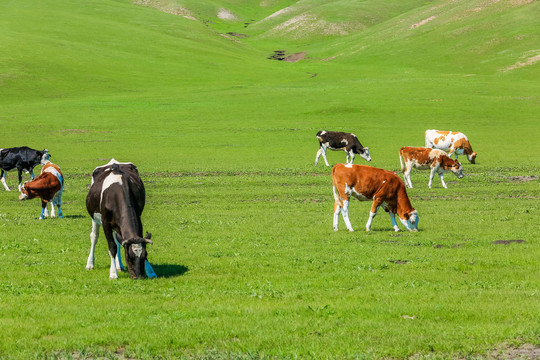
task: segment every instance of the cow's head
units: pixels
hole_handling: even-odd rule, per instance
[[[419,216],[416,210],[413,210],[413,211],[403,214],[403,219],[400,215],[400,219],[403,225],[410,231],[414,231],[414,232],[418,231]]]
[[[461,164],[459,161],[452,159],[447,156],[444,156],[442,164],[444,171],[450,171],[456,175],[459,179],[463,178],[463,169]]]
[[[25,182],[24,182],[20,189],[20,191],[19,200],[23,200],[32,199],[36,197],[35,194],[31,193],[26,187],[26,184],[29,182],[27,181]]]
[[[129,272],[132,279],[144,278],[146,275],[145,268],[145,264],[147,257],[146,244],[154,244],[150,239],[151,238],[151,234],[147,232],[146,236],[143,238],[139,237],[125,240],[117,233],[117,238],[125,250],[125,257]]]
[[[475,161],[477,154],[476,152],[472,152],[471,154],[467,154],[467,158],[471,164],[475,164]]]
[[[368,147],[364,147],[360,149],[359,150],[358,154],[367,161],[371,161],[372,160],[370,156],[369,148]]]
[[[40,163],[42,167],[43,166],[48,162],[49,162],[49,159],[51,156],[46,148],[41,153]]]

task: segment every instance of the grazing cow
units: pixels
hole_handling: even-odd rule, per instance
[[[437,172],[444,188],[447,188],[443,176],[444,172],[449,171],[453,173],[460,179],[463,177],[462,166],[457,160],[453,160],[442,150],[420,147],[402,147],[399,152],[400,158],[400,163],[405,182],[409,188],[413,188],[410,176],[410,174],[413,167],[420,169],[430,169],[430,175],[428,187],[431,188],[433,178],[435,173]]]
[[[460,132],[456,132],[433,130],[425,130],[425,147],[437,149],[447,152],[449,156],[455,155],[455,159],[457,160],[459,155],[466,155],[468,160],[471,164],[475,164],[477,153],[473,151],[466,135]]]
[[[145,273],[149,277],[156,277],[147,258],[146,244],[152,244],[151,236],[148,232],[143,239],[143,226],[140,218],[145,205],[145,189],[142,181],[139,176],[137,167],[131,163],[120,163],[113,159],[107,164],[94,169],[92,176],[92,183],[86,199],[86,205],[88,212],[92,218],[91,248],[86,267],[87,271],[94,268],[94,250],[98,239],[100,226],[102,226],[108,245],[111,259],[110,274],[111,279],[118,279],[117,270],[123,270],[121,259],[120,245],[124,247],[126,261],[131,278],[135,279],[144,277]]]
[[[42,210],[39,219],[43,219],[49,216],[47,205],[50,201],[51,207],[51,218],[55,218],[55,211],[54,206],[58,206],[58,217],[63,218],[61,207],[61,201],[64,185],[64,179],[59,167],[47,160],[43,166],[40,175],[32,180],[24,183],[20,190],[21,193],[19,197],[20,200],[32,199],[37,197],[41,198],[41,202]]]
[[[18,189],[20,192],[22,181],[22,172],[29,173],[31,174],[31,179],[34,180],[33,168],[39,164],[44,165],[50,156],[47,149],[40,151],[23,146],[24,147],[19,147],[0,149],[0,157],[1,181],[6,191],[10,191],[5,179],[6,172],[16,168],[18,172],[18,176],[19,182]]]
[[[349,231],[354,231],[350,222],[348,214],[349,203],[351,195],[361,201],[373,200],[370,213],[369,218],[366,224],[366,231],[370,231],[371,225],[379,207],[382,206],[385,211],[389,212],[393,227],[396,232],[400,230],[395,219],[395,214],[397,214],[403,225],[410,231],[417,231],[418,227],[419,217],[416,210],[412,207],[406,191],[405,185],[395,173],[386,170],[364,165],[342,164],[338,164],[333,167],[332,172],[333,190],[335,202],[334,207],[333,225],[334,231],[338,230],[339,213],[341,213],[346,226]]]
[[[356,153],[358,154],[367,161],[371,161],[369,148],[362,146],[356,135],[350,133],[327,131],[319,131],[316,136],[320,144],[320,148],[317,153],[315,163],[317,166],[320,155],[322,155],[325,162],[326,166],[330,166],[326,157],[326,150],[328,149],[336,151],[338,150],[342,150],[346,152],[346,162],[352,164]]]

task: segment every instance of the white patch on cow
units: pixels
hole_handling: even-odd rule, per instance
[[[135,254],[139,259],[142,253],[143,249],[143,248],[141,244],[132,244],[131,248],[134,254]]]
[[[322,135],[323,135],[327,133],[327,131],[323,131],[319,134]]]
[[[432,159],[433,159],[442,155],[446,155],[446,152],[443,151],[438,149],[432,149],[429,154],[429,158]]]
[[[123,184],[121,175],[116,175],[111,173],[107,176],[103,182],[101,194],[100,199],[100,208],[102,202],[104,191],[108,189],[111,185],[116,184],[122,185]]]
[[[347,139],[343,139],[340,141],[346,145],[348,145],[348,143]]]
[[[344,165],[346,168],[352,168],[353,166],[354,165],[349,163]]]

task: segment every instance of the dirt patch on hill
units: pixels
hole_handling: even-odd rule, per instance
[[[197,20],[188,9],[184,8],[180,6],[168,3],[164,1],[156,0],[133,0],[133,4],[142,6],[156,9],[163,12],[187,18],[191,20]]]
[[[500,360],[508,360],[512,359],[519,360],[527,360],[540,359],[540,346],[531,344],[524,344],[516,347],[514,346],[503,345],[503,349],[498,349],[493,351],[487,359]]]
[[[492,244],[507,245],[514,243],[524,243],[527,241],[520,239],[516,239],[518,240],[497,240],[492,242]]]
[[[415,24],[411,25],[410,29],[413,29],[421,26],[424,25],[429,22],[437,18],[436,14],[419,22]]]
[[[537,176],[532,175],[528,176],[511,176],[507,179],[513,182],[528,182],[537,180],[540,178]]]
[[[533,65],[540,61],[540,53],[526,59],[525,61],[519,61],[514,64],[503,69],[501,70],[505,72],[506,72]],[[536,52],[540,52],[540,50],[536,50]]]
[[[305,59],[307,53],[305,52],[300,52],[289,55],[287,54],[286,50],[275,50],[273,54],[266,58],[273,60],[283,61],[293,63],[297,62],[303,59]]]

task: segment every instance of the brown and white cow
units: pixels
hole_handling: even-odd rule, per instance
[[[475,164],[477,153],[473,151],[468,139],[466,135],[460,132],[433,130],[425,130],[425,147],[437,149],[447,152],[449,156],[455,155],[455,159],[457,160],[459,155],[466,155],[471,164]]]
[[[315,165],[317,165],[320,156],[322,155],[325,162],[326,166],[330,166],[326,157],[326,150],[328,149],[336,151],[338,150],[342,150],[346,152],[346,162],[352,164],[356,153],[358,154],[367,161],[371,161],[369,148],[362,146],[356,135],[351,133],[327,131],[319,131],[316,136],[319,141],[320,147],[316,156]]]
[[[143,238],[143,226],[140,218],[145,205],[145,189],[136,166],[131,163],[121,163],[113,159],[108,164],[95,168],[92,175],[92,182],[86,200],[87,211],[92,218],[91,248],[86,267],[87,271],[94,268],[94,250],[98,239],[100,226],[102,226],[108,243],[109,253],[111,259],[110,274],[111,279],[118,279],[117,270],[123,270],[120,247],[124,247],[127,265],[131,278],[142,278],[145,274],[149,277],[157,277],[147,259],[146,244],[152,244],[151,234],[147,233]]]
[[[405,182],[409,188],[413,188],[410,176],[411,171],[413,167],[420,169],[430,169],[430,176],[428,184],[428,187],[431,188],[435,173],[437,172],[444,188],[447,188],[443,176],[444,172],[449,171],[453,172],[460,180],[463,176],[462,167],[461,163],[456,160],[451,159],[445,152],[441,150],[422,147],[402,147],[399,153],[401,169],[402,170]]]
[[[39,176],[30,181],[25,182],[20,189],[19,200],[25,200],[32,199],[37,197],[41,198],[41,202],[42,210],[39,219],[43,219],[49,216],[47,205],[49,202],[51,205],[51,218],[55,218],[55,204],[58,208],[58,217],[63,219],[63,214],[61,208],[61,201],[64,184],[64,179],[60,169],[57,165],[47,160],[46,161]]]
[[[335,200],[333,223],[334,232],[338,230],[339,213],[341,213],[346,226],[349,231],[354,231],[349,219],[348,210],[351,195],[361,201],[366,201],[373,200],[368,220],[366,224],[366,231],[370,231],[372,222],[380,206],[389,213],[394,230],[400,231],[395,219],[396,213],[403,225],[410,231],[418,231],[419,217],[417,211],[412,207],[403,182],[395,173],[386,170],[364,165],[342,164],[336,164],[332,170],[333,191]]]

